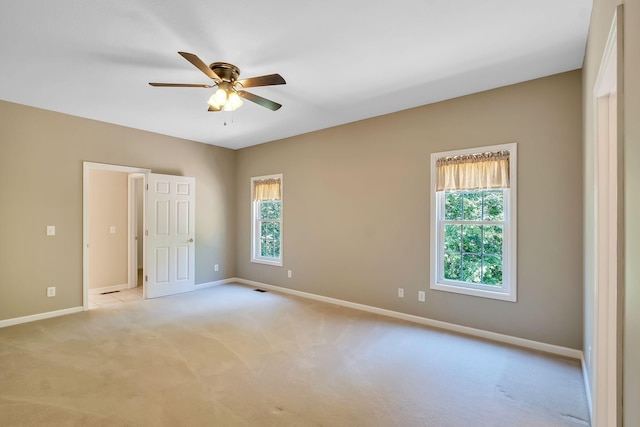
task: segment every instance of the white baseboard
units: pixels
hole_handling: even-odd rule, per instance
[[[481,338],[549,353],[565,357],[581,360],[584,378],[587,389],[587,397],[589,406],[591,409],[591,400],[590,391],[583,353],[582,351],[565,347],[530,340],[478,329],[394,311],[332,298],[249,280],[238,278],[228,278],[220,280],[195,285],[197,291],[198,290],[230,283],[238,283],[319,301],[399,319]],[[83,306],[26,316],[12,319],[0,320],[0,328],[14,325],[83,311]]]
[[[451,331],[494,341],[531,349],[580,360],[582,359],[583,355],[582,351],[565,347],[530,340],[483,330],[454,324],[394,311],[361,304],[318,295],[253,281],[239,278],[236,278],[235,282],[288,294],[347,307],[399,319],[421,324],[432,327]]]
[[[118,285],[114,285],[97,288],[93,288],[89,289],[89,294],[93,295],[94,294],[99,294],[107,292],[113,292],[129,288],[129,284],[120,284]]]
[[[38,314],[3,320],[0,320],[0,328],[11,326],[24,323],[56,317],[69,314],[77,313],[83,311],[83,306],[71,308],[48,312]]]
[[[227,278],[229,279],[224,279],[216,281],[207,282],[195,285],[196,290],[204,289],[207,288],[235,282],[237,283],[240,280],[236,278]]]

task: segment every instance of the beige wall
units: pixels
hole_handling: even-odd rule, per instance
[[[124,284],[128,283],[128,173],[92,169],[89,173],[89,233],[91,244],[89,248],[89,288],[93,289]],[[115,233],[111,233],[111,227],[115,227]]]
[[[154,172],[195,177],[197,185],[196,214],[196,271],[195,280],[197,284],[235,276],[236,230],[235,209],[236,151],[226,149],[0,101],[0,194],[2,198],[0,233],[0,320],[80,306],[82,302],[82,181],[83,161],[149,168]],[[57,225],[57,236],[46,237],[46,225]],[[57,297],[46,298],[46,286],[57,286]],[[220,264],[220,272],[214,272],[214,263]]]
[[[240,150],[238,154],[238,240],[237,267],[239,277],[317,294],[576,349],[582,348],[582,229],[581,74],[579,70],[550,77]],[[429,155],[433,152],[512,142],[518,142],[518,303],[513,303],[429,290]],[[284,173],[283,247],[284,267],[250,263],[250,176]],[[425,290],[428,298],[424,304],[417,301],[417,291]],[[397,287],[405,288],[405,299],[397,299]],[[287,279],[287,270],[293,270],[293,279]]]
[[[624,59],[623,74],[624,98],[623,102],[624,114],[624,170],[623,174],[624,196],[624,281],[623,286],[624,300],[622,328],[623,334],[623,421],[625,426],[640,425],[640,372],[640,298],[640,225],[637,220],[637,214],[640,210],[640,193],[637,188],[640,181],[640,170],[637,166],[640,158],[640,0],[595,0],[594,3],[583,71],[584,114],[585,212],[585,351],[593,342],[593,320],[594,280],[591,267],[594,262],[595,231],[594,194],[595,173],[594,168],[594,140],[593,135],[594,123],[591,96],[616,6],[620,3],[624,3]],[[590,367],[590,378],[593,385],[593,372]]]

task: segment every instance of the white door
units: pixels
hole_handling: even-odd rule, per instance
[[[146,242],[147,262],[145,292],[147,298],[151,298],[175,294],[195,290],[194,270],[195,266],[195,245],[194,241],[195,213],[195,178],[156,174],[150,173],[148,177],[147,207],[146,214]]]

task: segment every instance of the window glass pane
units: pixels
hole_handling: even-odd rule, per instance
[[[477,253],[481,253],[482,249],[482,226],[478,225],[463,225],[462,228],[462,240],[463,252]]]
[[[466,282],[475,283],[480,283],[482,279],[482,257],[479,255],[467,254],[463,254],[462,259],[462,280]]]
[[[482,191],[474,191],[472,192],[464,193],[463,208],[463,220],[481,220],[482,216]]]
[[[461,250],[461,240],[462,234],[460,225],[445,225],[444,246],[445,252],[455,252],[459,253]]]
[[[260,223],[260,234],[261,238],[272,238],[272,231],[273,229],[272,224],[274,223],[263,221],[261,222]]]
[[[502,257],[496,256],[484,256],[483,258],[484,264],[483,283],[490,285],[502,285],[502,274],[503,268],[502,261]]]
[[[269,238],[264,238],[262,239],[261,240],[261,256],[265,257],[269,257],[273,258],[274,257],[275,249],[275,242],[273,239]]]
[[[261,235],[260,233],[260,256],[266,257],[279,258],[280,256],[280,236],[281,224],[278,222],[271,222],[263,221],[260,224]]]
[[[259,219],[280,219],[281,213],[281,200],[275,200],[273,201],[260,201]]]
[[[445,192],[445,220],[462,220],[462,193],[456,192]]]
[[[504,198],[502,190],[497,190],[495,191],[488,191],[484,192],[484,210],[483,219],[487,221],[504,221],[503,209],[504,211]]]
[[[444,278],[450,280],[461,280],[461,255],[453,253],[448,253],[444,255]]]
[[[273,257],[278,258],[280,258],[281,233],[281,223],[277,222],[278,223],[273,223],[273,234],[274,238],[273,249]]]
[[[485,254],[502,255],[503,239],[503,226],[484,226],[483,247],[483,253]]]

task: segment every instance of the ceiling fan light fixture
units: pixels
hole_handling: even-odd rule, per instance
[[[217,90],[211,97],[208,102],[211,106],[218,108],[224,106],[227,101],[227,92],[221,87],[217,89]]]
[[[243,101],[241,100],[239,96],[230,84],[224,82],[219,85],[219,87],[217,90],[211,97],[207,103],[216,109],[226,111],[233,111],[243,105]]]
[[[228,105],[230,109],[227,111],[233,111],[243,105],[243,102],[235,91],[230,94],[229,94],[227,103],[225,105],[225,109]]]

